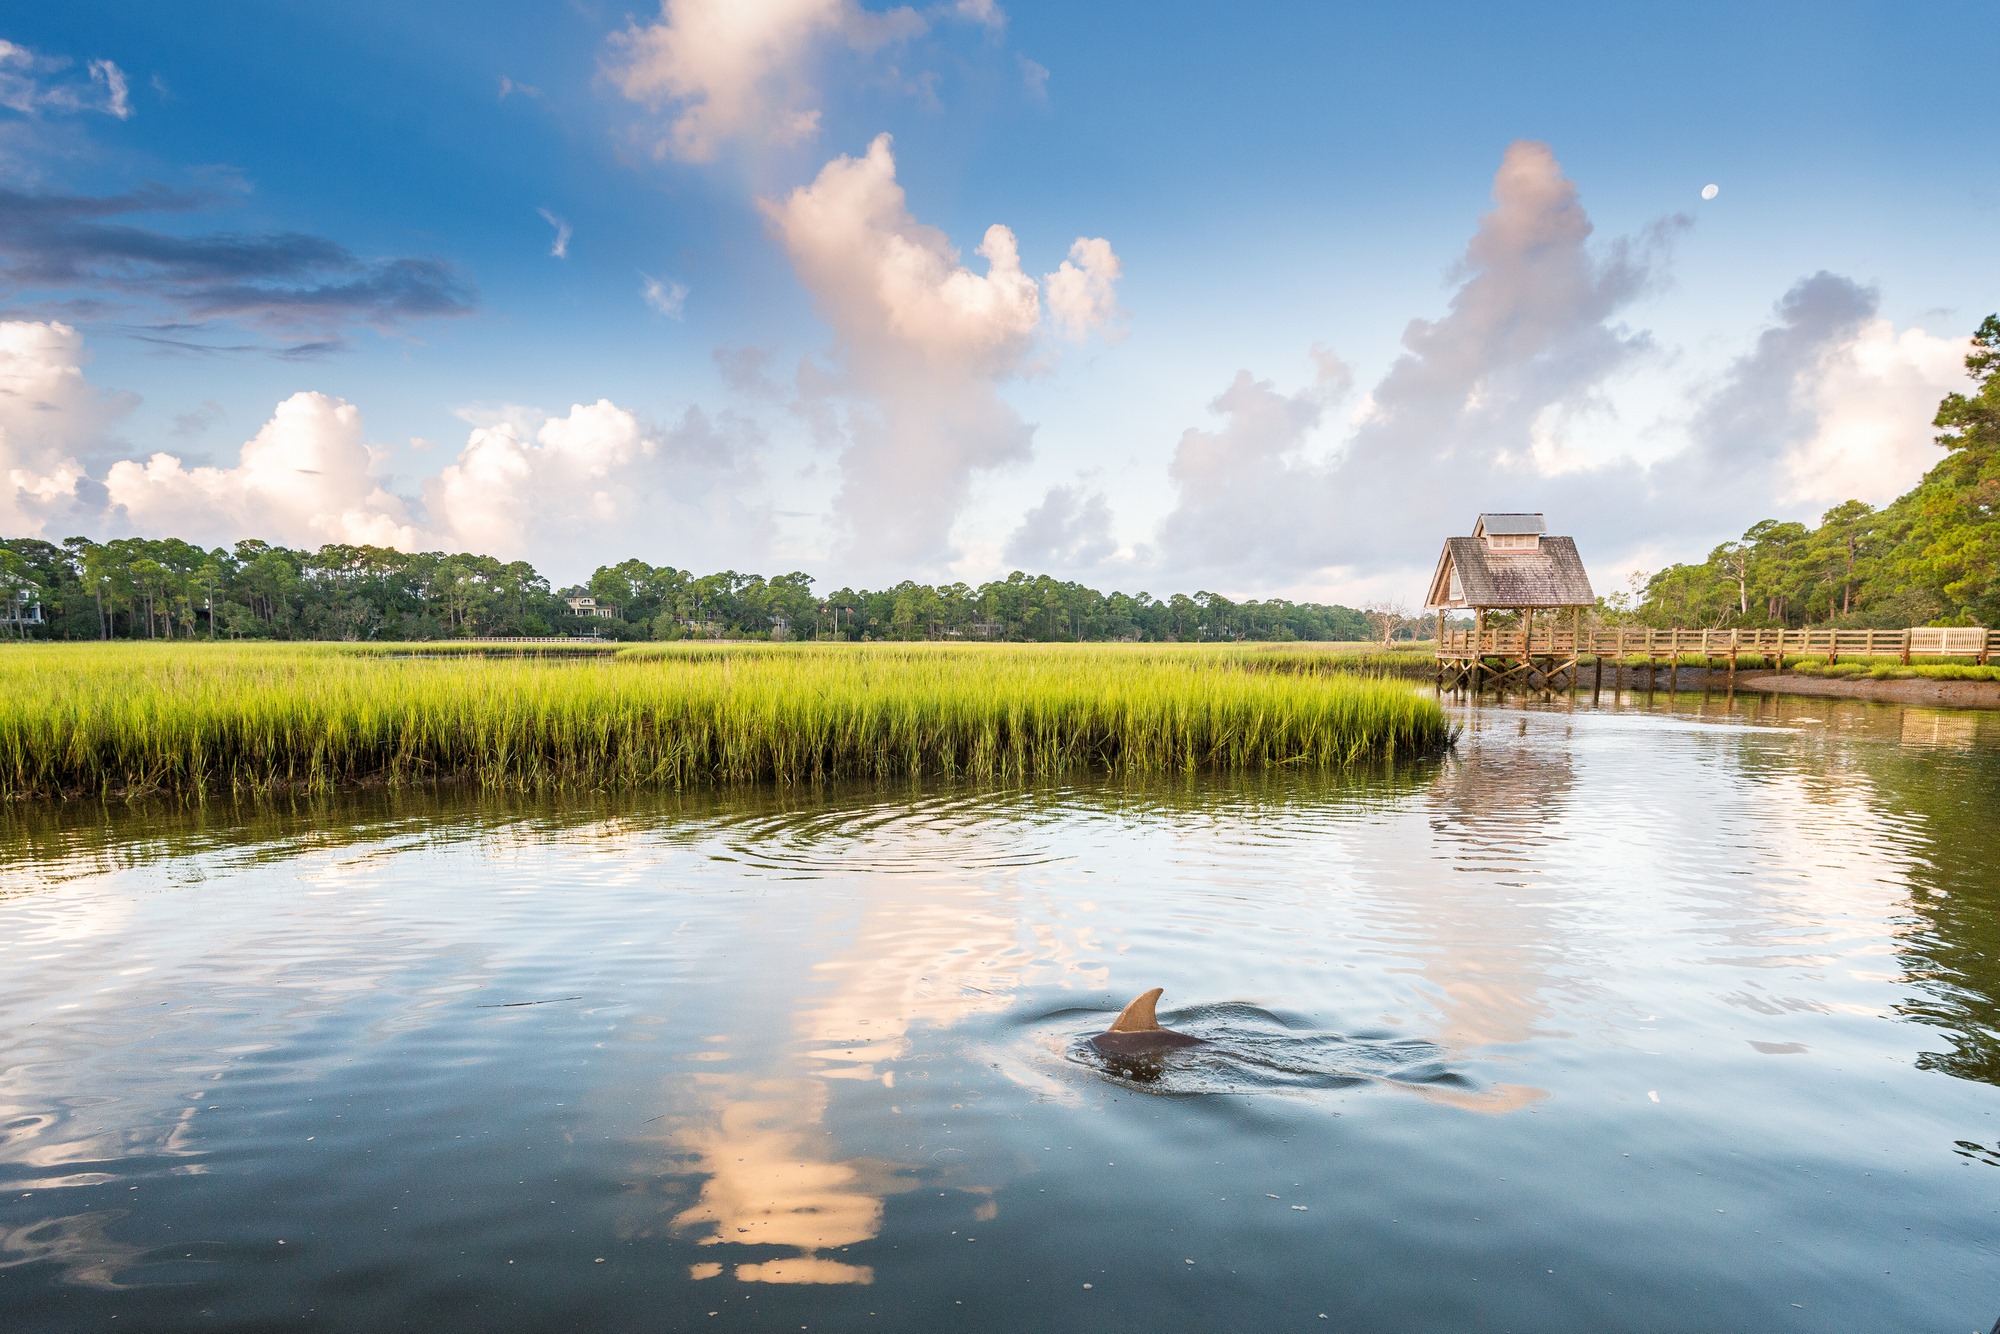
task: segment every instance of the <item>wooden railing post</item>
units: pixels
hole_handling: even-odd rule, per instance
[[[1484,646],[1484,624],[1485,612],[1484,608],[1476,608],[1475,613],[1475,623],[1472,631],[1473,653],[1470,665],[1470,691],[1476,696],[1479,688]]]

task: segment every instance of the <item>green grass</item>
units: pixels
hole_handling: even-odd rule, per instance
[[[1896,662],[1857,660],[1828,664],[1822,659],[1800,659],[1792,669],[1798,674],[1833,679],[1872,679],[1876,680],[1929,679],[1964,681],[2000,681],[2000,665],[1979,666],[1973,661],[1913,663],[1907,666]]]
[[[1288,665],[1234,647],[1079,645],[655,645],[581,658],[396,655],[329,645],[88,645],[32,646],[0,654],[0,797],[323,790],[364,782],[403,784],[462,779],[490,789],[610,789],[928,775],[1009,780],[1090,770],[1130,773],[1305,766],[1323,769],[1434,753],[1449,741],[1449,725],[1439,704],[1396,682]]]

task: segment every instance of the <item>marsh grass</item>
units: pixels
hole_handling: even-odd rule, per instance
[[[1100,645],[665,645],[587,657],[394,656],[327,645],[38,645],[0,655],[0,796],[315,791],[362,783],[472,782],[490,790],[619,789],[920,776],[1013,780],[1092,770],[1132,774],[1295,765],[1322,769],[1423,756],[1447,744],[1450,726],[1438,704],[1404,685],[1335,671],[1279,669],[1225,649]]]
[[[1886,662],[1857,660],[1828,664],[1822,659],[1799,660],[1794,670],[1800,674],[1835,679],[1865,678],[1878,680],[1927,679],[1962,681],[2000,681],[2000,665],[1981,666],[1971,659],[1952,661],[1919,661],[1906,665],[1893,661]]]

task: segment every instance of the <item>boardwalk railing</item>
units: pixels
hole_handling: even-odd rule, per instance
[[[596,636],[471,636],[457,638],[417,641],[392,641],[400,647],[432,648],[436,647],[508,645],[522,644],[544,646],[587,646],[613,648],[618,647],[618,641]]]
[[[1740,655],[1777,656],[1824,656],[1829,663],[1853,657],[1895,657],[1907,664],[1913,656],[1973,657],[1986,666],[2000,650],[2000,632],[1977,627],[1935,627],[1892,630],[1774,629],[1692,630],[1631,627],[1577,631],[1557,625],[1534,626],[1528,640],[1520,629],[1446,629],[1437,644],[1437,658],[1461,661],[1489,657],[1514,659],[1642,656],[1652,658],[1698,655],[1735,661]]]

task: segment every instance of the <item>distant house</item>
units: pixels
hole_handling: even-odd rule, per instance
[[[41,603],[26,591],[17,591],[0,601],[0,624],[17,627],[24,635],[28,628],[45,624]]]
[[[565,600],[573,615],[581,617],[614,619],[618,618],[618,608],[611,604],[601,604],[591,595],[568,596]]]
[[[1480,514],[1471,536],[1447,538],[1425,604],[1432,610],[1517,611],[1592,607],[1596,600],[1573,538],[1548,535],[1542,514]]]

